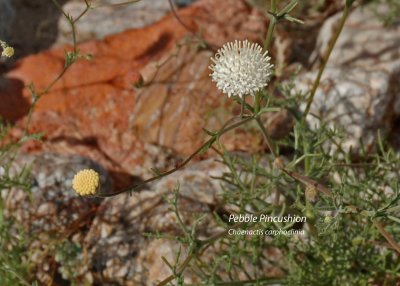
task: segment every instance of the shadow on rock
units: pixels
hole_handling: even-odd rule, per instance
[[[23,96],[22,92],[24,85],[22,81],[15,79],[6,79],[0,76],[0,118],[1,118],[11,123],[15,123],[17,121],[29,113],[30,103]]]

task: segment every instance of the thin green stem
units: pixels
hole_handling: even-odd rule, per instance
[[[260,110],[260,108],[261,96],[260,91],[256,93],[255,97],[254,112],[255,113],[257,114]]]
[[[32,105],[30,109],[28,114],[27,119],[25,126],[25,136],[28,135],[28,128],[30,124],[32,117],[33,112],[39,99],[44,95],[48,93],[53,87],[64,75],[71,66],[75,60],[78,53],[76,36],[75,23],[83,16],[88,12],[91,7],[89,1],[85,0],[86,6],[85,10],[75,19],[73,19],[63,10],[61,4],[56,0],[51,0],[56,7],[63,15],[67,20],[71,26],[73,42],[74,56],[75,57],[73,61],[69,62],[66,59],[66,64],[63,69],[57,77],[40,92],[36,93],[31,87],[31,90],[33,97]]]
[[[85,0],[86,8],[85,7],[84,11],[82,11],[80,15],[76,17],[73,21],[74,24],[80,20],[82,16],[83,17],[88,11],[89,9],[90,11],[91,6],[89,2],[86,0]]]
[[[268,134],[267,130],[266,129],[259,116],[256,116],[255,119],[262,132],[264,139],[268,147],[272,154],[273,154],[274,158],[278,157],[278,156],[274,147],[272,144],[272,141]]]
[[[276,6],[277,8],[276,4],[276,0],[271,0],[271,8],[272,12],[274,12],[275,14],[276,10]]]
[[[241,99],[241,108],[240,117],[242,118],[244,117],[245,105],[245,97],[244,95]]]
[[[228,132],[248,122],[254,118],[252,115],[238,122],[226,127],[221,128],[216,134],[217,135],[213,136],[202,145],[193,153],[179,165],[171,170],[165,172],[146,180],[141,183],[132,185],[124,189],[111,193],[99,193],[95,196],[102,197],[109,197],[117,195],[122,193],[135,191],[151,182],[158,180],[179,170],[186,166],[189,162],[206,148],[209,148],[219,137]]]
[[[273,36],[273,34],[276,24],[277,20],[275,15],[276,13],[276,0],[271,0],[271,12],[272,12],[267,34],[266,38],[264,42],[264,49],[266,52],[269,48],[271,44]]]
[[[28,286],[31,286],[31,284],[27,281],[20,275],[10,267],[1,267],[0,265],[0,270],[1,268],[4,272],[8,272],[11,273],[19,280],[21,284]]]
[[[63,68],[63,69],[59,75],[46,87],[40,92],[36,94],[37,93],[33,90],[33,86],[31,89],[32,95],[33,100],[32,101],[31,107],[28,114],[26,122],[24,131],[24,135],[27,136],[28,134],[28,128],[32,119],[33,112],[36,106],[38,101],[41,97],[42,96],[48,93],[51,89],[62,77],[70,67],[72,65],[68,65]]]
[[[45,88],[39,93],[38,94],[38,99],[43,95],[48,93],[53,87],[63,76],[70,67],[72,65],[66,65],[68,66],[64,67],[60,74]]]
[[[350,12],[350,8],[346,4],[344,10],[344,11],[337,31],[330,43],[326,52],[324,56],[323,57],[323,61],[313,85],[307,104],[304,114],[304,118],[306,118],[309,112],[316,93],[316,91],[320,83],[322,76],[327,64],[332,51],[343,29],[345,23]]]
[[[396,242],[392,236],[392,235],[387,232],[382,224],[377,219],[373,219],[372,221],[374,226],[376,227],[381,234],[393,248],[394,249],[400,254],[400,245]]]
[[[187,237],[190,237],[190,233],[183,221],[179,212],[178,205],[178,193],[176,193],[175,196],[173,203],[174,210],[177,220],[177,221],[181,228],[184,232]]]
[[[278,278],[274,278],[264,277],[265,278],[254,279],[241,281],[227,282],[217,282],[213,285],[220,286],[239,286],[264,285],[284,285],[284,283],[283,279]]]
[[[248,223],[244,222],[238,222],[232,226],[228,229],[222,231],[207,239],[199,241],[200,245],[198,252],[202,252],[203,251],[210,245],[217,240],[227,235],[229,231],[229,229],[237,229],[241,227],[246,224]],[[186,258],[179,269],[178,273],[182,273],[183,271],[189,264],[195,255],[194,251],[190,253]],[[157,285],[158,286],[164,286],[175,279],[175,275],[170,275]],[[262,210],[264,211],[258,212],[254,215],[259,215],[263,213],[267,210]],[[233,284],[236,285],[242,285],[240,284]]]
[[[129,0],[131,1],[126,1],[118,3],[108,4],[99,4],[91,7],[94,7],[92,8],[107,7],[115,7],[127,5],[138,2],[142,1],[140,0]]]
[[[178,272],[181,273],[183,272],[185,268],[189,265],[190,261],[193,259],[194,255],[193,253],[190,253],[183,262],[179,268]],[[169,283],[174,280],[176,275],[170,275],[158,284],[156,285],[159,286],[164,286],[168,284]]]

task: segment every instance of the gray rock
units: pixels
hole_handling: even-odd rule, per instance
[[[0,40],[7,41],[8,41],[10,26],[14,17],[15,13],[15,11],[11,3],[13,1],[9,0],[0,0]]]
[[[101,39],[108,35],[118,33],[131,28],[141,28],[151,24],[159,20],[170,11],[169,0],[142,0],[138,2],[125,5],[119,5],[110,6],[110,4],[122,3],[127,1],[103,0],[105,1],[94,1],[93,6],[100,2],[107,5],[93,9],[84,15],[76,24],[77,41],[81,42],[92,39]],[[72,37],[71,28],[65,17],[61,17],[59,23],[59,36],[54,46],[58,46],[72,42]],[[63,7],[64,11],[73,17],[77,17],[86,7],[84,1],[73,0],[67,3]],[[180,1],[175,2],[179,5],[187,5],[195,1],[192,0]]]
[[[187,6],[191,4],[197,0],[173,0],[174,3],[178,6]]]
[[[358,8],[350,15],[331,55],[311,108],[311,113],[331,122],[331,125],[341,125],[347,134],[344,147],[358,149],[360,138],[369,147],[375,141],[378,129],[384,132],[388,131],[395,117],[400,114],[400,21],[386,28],[373,14],[370,9],[362,9]],[[314,53],[314,57],[321,57],[327,49],[328,44],[334,33],[341,15],[339,14],[333,16],[325,22],[321,29],[317,43],[317,48]],[[316,72],[310,72],[300,76],[297,81],[297,89],[305,92],[311,90],[312,83],[316,76]],[[318,121],[315,117],[309,116],[308,119],[311,125],[315,125]],[[305,109],[305,104],[300,108]]]

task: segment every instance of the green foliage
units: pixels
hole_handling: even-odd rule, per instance
[[[224,151],[220,153],[221,161],[230,169],[219,179],[224,191],[221,209],[238,210],[235,214],[251,213],[256,214],[264,213],[276,216],[286,214],[307,216],[307,224],[299,227],[306,229],[306,234],[300,238],[295,236],[259,236],[233,235],[223,232],[215,239],[199,241],[192,230],[181,228],[186,238],[178,240],[185,245],[198,245],[195,249],[189,247],[191,255],[196,257],[187,271],[197,276],[202,285],[267,285],[275,283],[286,285],[393,285],[400,277],[400,255],[394,251],[374,223],[378,220],[383,224],[392,237],[400,237],[400,227],[398,221],[400,210],[399,174],[400,156],[380,141],[377,145],[377,152],[370,154],[362,151],[350,155],[342,146],[343,136],[340,130],[329,128],[322,120],[318,129],[312,129],[299,117],[290,136],[278,144],[284,146],[287,160],[286,168],[323,183],[333,195],[328,196],[321,192],[315,201],[309,201],[305,193],[307,187],[304,182],[273,168],[274,160],[272,155],[258,154],[248,157]],[[227,229],[279,229],[283,227],[296,230],[299,226],[259,222],[255,223],[231,224],[224,215],[215,217],[216,223]],[[202,253],[203,248],[213,248],[213,262],[210,266],[209,259],[192,253]],[[285,101],[269,101],[284,109],[290,110],[292,97]],[[264,275],[272,268],[281,273],[278,277]],[[275,257],[268,257],[269,251],[276,250]],[[178,216],[177,204],[172,202],[173,208]],[[280,197],[279,202],[275,199],[278,193]],[[352,158],[357,158],[357,162],[353,162]],[[287,102],[288,106],[281,105]]]
[[[232,98],[246,109],[234,127],[235,118],[228,120],[220,131],[205,131],[211,138],[199,151],[204,152],[211,148],[219,154],[221,162],[227,166],[228,171],[219,178],[223,192],[213,223],[225,229],[209,238],[201,240],[196,234],[197,222],[189,226],[183,225],[178,205],[179,190],[175,190],[175,200],[169,201],[181,227],[182,236],[175,239],[181,244],[175,263],[164,260],[172,274],[157,285],[351,285],[394,285],[400,278],[400,246],[396,238],[400,237],[400,196],[399,183],[400,155],[385,144],[378,132],[374,152],[367,152],[361,143],[360,150],[348,150],[344,145],[344,126],[333,127],[321,117],[317,126],[311,128],[306,121],[315,91],[319,84],[319,78],[315,81],[311,95],[293,94],[294,77],[289,83],[273,86],[256,96],[253,105],[242,102],[240,98]],[[256,122],[272,154],[241,155],[228,152],[219,139],[226,131],[250,123]],[[274,112],[285,109],[295,120],[291,135],[279,141],[271,141],[259,118],[262,114]],[[306,217],[307,221],[301,224],[257,221],[232,223],[227,217],[232,214],[237,215],[245,214],[279,216],[288,215]],[[282,16],[296,6],[296,1],[291,1],[283,10],[270,12],[272,19],[264,45],[268,46],[273,36],[274,25],[282,20],[292,20]],[[304,230],[306,234],[294,235],[265,235],[266,230],[278,232],[283,229],[295,231]],[[230,234],[228,230],[264,230],[264,235]],[[185,272],[196,278],[196,284],[187,284],[184,278]],[[272,96],[273,89],[279,89],[284,98],[278,100]],[[340,29],[328,48],[332,50],[340,33]],[[301,102],[307,106],[305,113],[299,109]],[[323,75],[325,64],[319,69],[319,77]],[[343,13],[342,27],[349,13]],[[346,1],[348,10],[354,1]],[[156,237],[175,238],[158,234]],[[272,0],[271,7],[276,7],[276,3]],[[329,52],[323,62],[329,60]],[[186,249],[186,254],[182,255],[182,249]]]
[[[372,2],[370,6],[370,7],[378,18],[379,19],[386,25],[389,26],[394,24],[400,20],[400,2],[396,0],[374,0],[370,1],[366,1],[368,2]]]
[[[189,271],[197,280],[198,285],[394,285],[400,278],[400,260],[396,238],[400,237],[400,202],[399,179],[400,156],[387,146],[382,139],[378,140],[374,153],[369,153],[362,149],[351,152],[343,147],[344,136],[341,127],[332,127],[322,119],[317,128],[312,128],[307,124],[308,108],[305,113],[298,108],[301,102],[311,106],[313,97],[292,92],[296,77],[289,82],[285,84],[276,79],[276,85],[258,94],[252,104],[242,102],[240,98],[233,97],[246,112],[225,122],[220,130],[203,129],[210,138],[187,159],[176,168],[164,173],[157,169],[153,169],[155,176],[137,185],[110,195],[116,195],[128,191],[132,192],[142,185],[173,173],[186,165],[192,158],[213,148],[227,167],[228,171],[218,178],[223,191],[219,205],[213,216],[215,225],[225,229],[208,238],[198,236],[197,229],[204,217],[196,217],[191,225],[186,225],[178,207],[179,187],[175,190],[173,198],[168,201],[177,218],[177,223],[181,230],[181,236],[157,233],[148,237],[174,239],[181,245],[173,262],[161,257],[172,274],[158,285],[188,285],[184,275]],[[29,167],[17,174],[13,173],[12,163],[21,143],[33,139],[39,139],[40,135],[27,134],[17,142],[12,142],[8,136],[9,128],[4,122],[0,122],[0,285],[29,285],[32,280],[27,249],[28,237],[12,217],[5,215],[4,201],[10,189],[16,187],[29,191]],[[237,128],[246,126],[261,132],[272,154],[263,153],[248,155],[227,152],[220,140],[221,136]],[[55,248],[53,254],[60,267],[63,277],[74,285],[82,285],[76,270],[83,262],[81,246],[69,241],[62,241]],[[70,23],[73,34],[73,51],[65,51],[65,66],[60,75],[43,90],[37,92],[33,85],[28,86],[32,93],[33,104],[27,120],[28,125],[36,103],[64,74],[78,59],[90,59],[91,55],[80,55],[76,45],[75,24],[88,11],[93,8],[90,1],[85,1],[87,7],[76,19],[64,13],[57,0],[52,0]],[[271,43],[275,26],[283,21],[302,23],[295,9],[302,1],[272,1],[269,7],[271,20],[264,48],[268,48]],[[294,117],[294,124],[291,134],[286,138],[276,141],[271,140],[260,119],[264,115],[282,110],[286,111]],[[307,223],[253,222],[231,223],[227,214],[245,214],[267,214],[275,216],[294,215],[307,217]],[[305,230],[305,234],[293,235],[230,235],[228,229],[239,230],[249,230],[294,231]],[[387,0],[365,2],[387,2],[392,8],[382,16],[386,24],[395,21],[400,9],[396,1]],[[312,1],[316,11],[322,10],[328,1]],[[271,95],[278,91],[284,96],[278,99]],[[343,1],[349,9],[354,1]],[[213,253],[211,258],[204,253]],[[313,88],[319,87],[317,80]],[[324,67],[319,70],[322,76]]]
[[[79,286],[92,285],[89,281],[84,280],[80,276],[84,271],[86,265],[87,268],[87,262],[83,259],[82,246],[68,240],[66,240],[55,246],[54,255],[55,261],[61,265],[58,270],[62,277],[65,281],[69,281],[73,286]]]
[[[4,205],[11,188],[17,187],[24,190],[29,190],[29,168],[23,168],[19,173],[15,173],[12,169],[12,162],[17,153],[20,142],[12,142],[8,135],[9,135],[10,126],[0,120],[0,285],[29,285],[29,266],[26,260],[26,243],[27,237],[23,230],[11,215],[6,216],[5,213]]]

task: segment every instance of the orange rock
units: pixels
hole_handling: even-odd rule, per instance
[[[213,0],[200,0],[190,7],[180,10],[179,14],[186,27],[182,26],[173,15],[167,16],[157,23],[142,29],[135,29],[107,37],[102,41],[87,42],[78,46],[80,53],[94,55],[92,60],[79,59],[52,88],[49,93],[40,98],[33,114],[30,132],[45,132],[44,143],[28,142],[24,149],[28,151],[48,151],[66,153],[76,153],[88,156],[97,161],[114,173],[127,173],[132,175],[149,176],[147,169],[153,166],[166,167],[156,160],[160,160],[153,147],[157,145],[166,147],[181,155],[189,155],[207,138],[201,128],[216,130],[231,114],[232,107],[237,105],[218,92],[208,76],[209,57],[215,52],[196,48],[196,44],[187,45],[190,40],[196,41],[192,33],[200,33],[211,47],[215,48],[228,41],[245,38],[260,42],[266,27],[266,19],[240,0],[217,1]],[[18,121],[21,128],[28,110],[31,95],[27,88],[22,89],[22,84],[34,83],[36,90],[41,91],[61,73],[64,65],[64,50],[71,50],[70,45],[23,58],[6,76],[10,86],[0,92],[0,115],[12,121]],[[230,148],[254,151],[263,148],[262,141],[258,135],[244,129],[224,137]],[[159,65],[150,84],[138,89],[134,87],[139,78],[154,67],[154,60]]]

